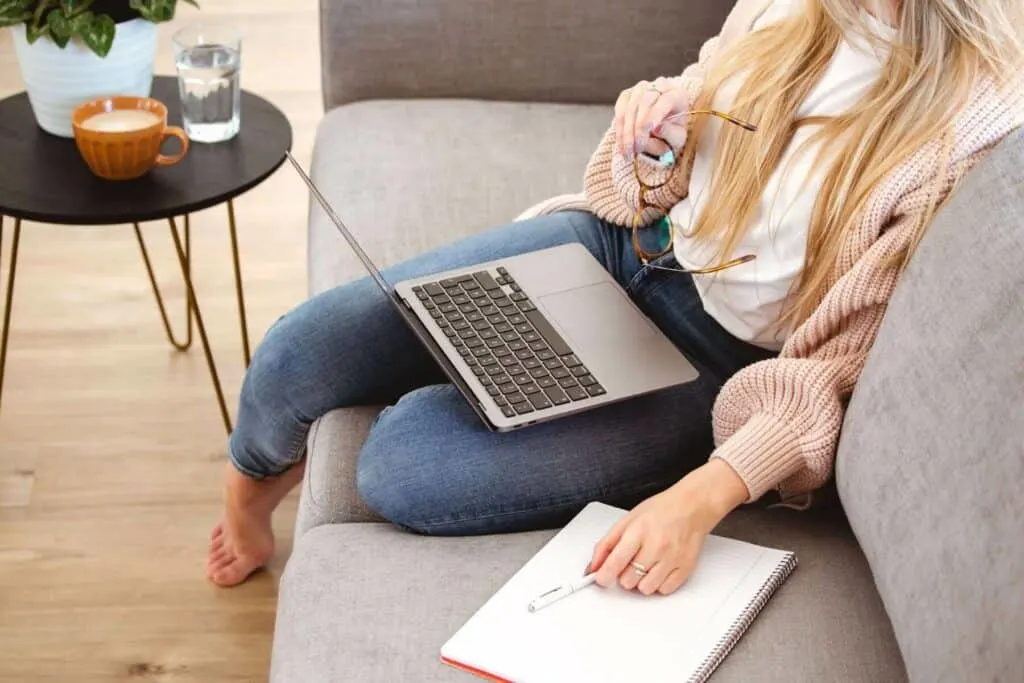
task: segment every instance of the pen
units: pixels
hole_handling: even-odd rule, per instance
[[[557,587],[542,594],[528,604],[528,611],[532,613],[537,611],[594,583],[597,577],[597,573],[593,572],[578,580]]]

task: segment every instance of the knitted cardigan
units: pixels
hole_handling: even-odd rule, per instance
[[[922,147],[887,177],[873,193],[856,228],[844,236],[827,292],[811,316],[790,334],[777,357],[747,366],[726,382],[714,404],[712,419],[716,447],[711,456],[727,462],[745,482],[750,502],[775,489],[783,500],[810,504],[812,492],[826,483],[832,473],[835,453],[846,405],[872,345],[901,271],[890,257],[909,245],[916,225],[935,194],[942,158],[942,146],[937,140]],[[941,199],[952,191],[957,178],[975,166],[993,146],[1024,121],[1024,101],[1019,92],[1003,92],[989,79],[976,85],[967,106],[955,123],[951,170],[938,186]],[[585,171],[583,194],[559,196],[530,208],[519,219],[564,210],[587,210],[616,225],[629,226],[640,194],[630,163],[617,153],[614,127],[608,128]],[[667,186],[647,196],[656,209],[648,210],[642,220],[645,226],[668,211],[688,193],[689,168],[680,168],[675,175],[653,164],[644,166],[652,183],[674,178]],[[677,77],[695,98],[702,86],[704,69],[719,45],[718,36],[703,45],[698,60]]]

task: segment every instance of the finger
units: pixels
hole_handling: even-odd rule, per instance
[[[649,537],[642,542],[640,550],[619,576],[619,583],[624,589],[630,591],[636,588],[649,573],[658,564],[661,557],[654,550],[653,544],[649,543]]]
[[[611,529],[604,538],[595,545],[591,561],[588,567],[588,572],[596,572],[601,568],[612,550],[620,540],[631,519],[631,515],[627,514],[620,519]]]
[[[659,138],[652,135],[648,140],[645,146],[644,151],[651,156],[660,157],[666,152],[670,150],[669,144]]]
[[[677,107],[679,100],[678,92],[670,91],[658,99],[646,114],[646,118],[643,122],[643,126],[648,127],[657,134],[665,120]]]
[[[626,106],[624,117],[623,127],[624,143],[626,147],[627,157],[630,159],[637,148],[637,137],[635,133],[635,123],[638,108],[645,97],[657,95],[652,91],[648,91],[650,83],[642,83],[635,87]]]
[[[628,89],[621,92],[615,104],[615,115],[614,122],[616,141],[621,155],[625,156],[626,149],[625,140],[623,134],[623,126],[626,109],[633,89]]]
[[[670,595],[679,589],[685,582],[689,575],[682,570],[677,568],[670,572],[668,575],[657,589],[657,592],[663,595]]]
[[[679,123],[671,123],[663,121],[657,134],[670,145],[675,150],[681,150],[685,144],[688,132],[686,125]]]
[[[639,592],[648,596],[652,595],[657,592],[671,574],[675,571],[673,562],[667,561],[657,561],[653,567],[649,567],[648,574],[640,580],[636,587]]]
[[[634,141],[634,149],[640,149],[645,145],[651,132],[651,128],[645,124],[650,110],[657,102],[661,97],[660,93],[652,89],[646,89],[641,94],[634,112],[634,118],[632,132],[632,138]],[[627,132],[631,129],[627,128]]]
[[[613,549],[599,571],[596,580],[598,584],[606,588],[616,583],[619,577],[640,549],[640,543],[639,536],[629,528]]]

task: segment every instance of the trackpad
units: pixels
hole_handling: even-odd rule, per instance
[[[607,347],[614,351],[620,351],[658,334],[652,323],[637,310],[622,291],[611,284],[605,282],[540,297],[540,303],[548,312],[552,323],[566,335],[571,346],[580,350],[584,348]]]

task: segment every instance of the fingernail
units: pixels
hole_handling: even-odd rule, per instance
[[[584,577],[590,574],[591,570],[591,563],[588,562],[583,573]]]

